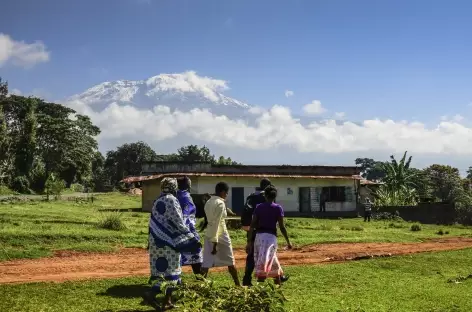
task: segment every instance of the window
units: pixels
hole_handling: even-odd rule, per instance
[[[324,201],[331,202],[346,202],[345,187],[338,187],[334,186],[336,187],[323,187],[322,190],[322,198],[326,200]]]

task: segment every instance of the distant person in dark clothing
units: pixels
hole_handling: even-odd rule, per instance
[[[319,212],[326,212],[326,203],[327,197],[326,193],[322,191],[322,192],[320,196],[320,208]]]
[[[271,185],[271,180],[265,178],[260,181],[260,185],[255,192],[251,194],[247,197],[243,212],[241,217],[242,229],[249,233],[254,211],[257,205],[266,202],[266,199],[264,195],[264,189],[270,185]],[[243,280],[243,286],[252,286],[252,277],[255,267],[254,250],[252,249],[247,253],[245,272]],[[288,276],[282,276],[280,281],[284,282],[288,280]],[[252,239],[255,239],[255,233]]]
[[[371,221],[372,211],[372,203],[370,199],[370,198],[367,197],[364,204],[364,211],[365,209],[364,216],[364,222],[369,222]]]

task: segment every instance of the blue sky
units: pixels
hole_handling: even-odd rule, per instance
[[[28,42],[42,41],[50,52],[49,60],[27,69],[9,64],[0,67],[0,74],[10,82],[10,86],[26,93],[39,90],[51,98],[58,99],[78,93],[100,82],[121,79],[137,80],[163,73],[178,73],[194,69],[198,74],[228,81],[231,89],[226,94],[252,104],[267,107],[278,104],[290,107],[295,112],[301,112],[302,106],[318,99],[331,111],[344,112],[349,119],[355,121],[377,118],[400,120],[417,120],[434,127],[440,122],[441,116],[460,114],[466,123],[472,109],[472,36],[472,1],[407,0],[385,1],[365,0],[353,1],[345,0],[239,1],[155,0],[84,0],[80,1],[34,0],[16,0],[3,2],[0,14],[0,31],[15,40]],[[294,96],[285,98],[284,90],[293,90]]]
[[[230,95],[265,107],[277,103],[297,107],[316,98],[334,109],[345,112],[354,119],[377,117],[436,119],[441,115],[467,112],[467,104],[472,102],[472,3],[468,1],[332,1],[194,1],[131,0],[97,1],[16,0],[3,3],[0,21],[0,30],[16,40],[43,41],[51,52],[51,61],[28,70],[12,67],[2,68],[3,75],[11,81],[11,85],[23,90],[43,89],[57,98],[74,94],[105,80],[128,79],[141,79],[160,73],[194,70],[201,74],[228,80],[231,88]],[[282,95],[285,89],[293,90],[297,96],[288,100]]]

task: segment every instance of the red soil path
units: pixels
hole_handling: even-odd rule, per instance
[[[19,260],[0,262],[0,284],[13,283],[42,282],[61,282],[75,280],[114,278],[133,276],[149,276],[149,267],[147,251],[143,249],[135,249],[127,248],[115,253],[97,253],[57,252],[53,257],[38,259]],[[421,243],[351,243],[319,244],[307,246],[289,251],[282,250],[277,253],[283,266],[296,265],[311,265],[338,262],[361,259],[378,256],[390,256],[435,251],[458,250],[472,247],[472,238],[464,238],[459,237],[455,238],[429,240]],[[246,255],[244,250],[238,249],[235,253],[238,268],[243,268]],[[187,273],[190,268],[184,268]]]

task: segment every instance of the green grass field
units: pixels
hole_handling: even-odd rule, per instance
[[[472,291],[472,278],[459,283],[448,283],[449,279],[472,274],[472,249],[459,251],[421,254],[417,255],[308,267],[287,267],[286,271],[292,276],[291,280],[283,286],[283,292],[289,300],[286,305],[288,311],[396,311],[400,312],[409,311],[472,311],[472,302],[470,295]],[[78,282],[70,282],[61,284],[45,283],[0,286],[0,290],[3,295],[0,301],[0,311],[47,311],[56,312],[69,311],[73,312],[84,311],[153,311],[147,307],[140,305],[140,296],[147,287],[145,278],[127,278],[125,279]],[[227,274],[219,273],[209,276],[220,285],[230,285],[230,279]]]
[[[18,258],[37,258],[51,255],[54,250],[95,251],[105,252],[115,250],[122,247],[145,247],[147,243],[147,229],[149,214],[140,212],[140,197],[115,193],[96,196],[94,202],[58,200],[49,202],[41,201],[11,202],[0,202],[0,261]],[[472,236],[472,227],[448,226],[423,225],[421,231],[415,232],[410,231],[411,224],[406,222],[379,222],[364,223],[362,219],[324,220],[318,219],[300,218],[287,220],[287,228],[294,244],[299,246],[314,243],[341,242],[412,242],[440,236],[436,233],[441,229],[450,233],[443,236]],[[108,214],[113,214],[112,210],[120,210],[126,229],[117,231],[97,228],[97,224]],[[236,247],[241,247],[245,244],[246,234],[240,230],[231,230],[231,236]]]

